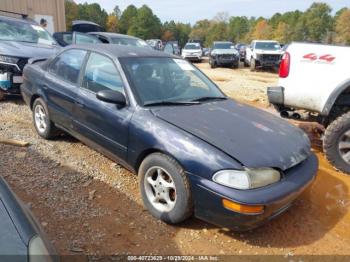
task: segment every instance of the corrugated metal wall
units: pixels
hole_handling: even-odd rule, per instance
[[[38,14],[51,16],[53,17],[54,27],[55,31],[66,31],[65,13],[64,0],[0,0],[0,10],[10,11],[19,13],[28,14],[30,18],[34,19],[34,15]]]

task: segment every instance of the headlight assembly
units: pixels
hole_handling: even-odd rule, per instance
[[[0,64],[1,62],[5,63],[12,64],[17,64],[17,63],[19,59],[15,57],[0,55]]]
[[[263,187],[280,181],[281,177],[280,172],[274,169],[270,168],[259,168],[257,169],[246,169],[241,171],[237,170],[223,170],[215,173],[213,177],[213,181],[219,184],[236,189],[246,190]]]

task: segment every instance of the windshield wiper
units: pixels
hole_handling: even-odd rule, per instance
[[[199,104],[199,101],[156,101],[158,102],[153,102],[145,103],[144,106],[164,106],[181,105],[194,105]]]
[[[212,101],[223,100],[227,100],[227,98],[225,97],[214,97],[208,96],[206,97],[202,97],[191,100],[191,102],[199,102]]]

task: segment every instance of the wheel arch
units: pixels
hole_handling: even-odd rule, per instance
[[[157,148],[150,148],[142,151],[137,157],[134,165],[134,169],[137,175],[142,162],[146,159],[146,158],[152,154],[156,153],[160,153],[168,156],[172,158],[183,168],[184,168],[175,156],[168,152],[164,150]]]
[[[329,115],[336,104],[337,101],[345,94],[350,94],[350,78],[347,79],[340,84],[334,89],[329,97],[326,102],[320,115],[327,116]]]

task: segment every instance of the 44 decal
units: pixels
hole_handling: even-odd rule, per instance
[[[319,62],[324,62],[329,63],[333,62],[336,58],[330,54],[318,55],[314,53],[310,53],[303,56],[304,61],[305,60]]]

